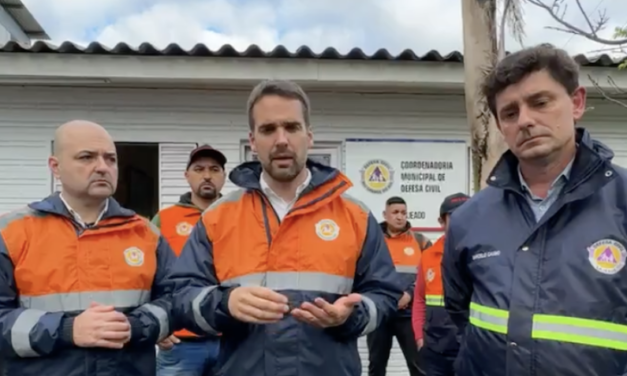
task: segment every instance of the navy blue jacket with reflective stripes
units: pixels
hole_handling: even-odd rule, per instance
[[[166,284],[167,268],[174,263],[175,255],[161,236],[156,250],[145,250],[145,252],[156,252],[157,263],[150,293],[142,298],[144,304],[132,306],[107,291],[107,286],[103,286],[104,292],[88,292],[78,303],[82,306],[91,303],[86,296],[99,296],[105,301],[95,301],[102,304],[123,305],[117,309],[125,313],[131,326],[131,340],[123,349],[117,350],[101,348],[80,348],[73,344],[73,319],[83,311],[51,311],[43,312],[23,307],[20,303],[20,293],[17,289],[14,274],[14,266],[8,254],[7,240],[0,236],[0,359],[2,375],[13,376],[154,376],[156,372],[155,346],[158,340],[172,333],[170,316],[171,308],[171,288]],[[67,217],[67,226],[74,226],[78,236],[91,230],[85,230],[77,226],[57,193],[44,200],[30,204],[28,209],[22,209],[0,217],[0,229],[4,229],[13,221],[22,220],[25,213],[42,217]],[[101,221],[106,222],[111,219],[136,219],[136,213],[121,207],[115,200],[110,199],[109,205]],[[77,261],[77,268],[98,268],[102,271],[111,266],[88,260]],[[108,222],[107,231],[114,238],[124,227]],[[33,353],[26,357],[18,355],[26,351],[18,349],[26,345]],[[123,249],[111,248],[111,252],[119,252],[117,257],[123,257]],[[15,341],[26,336],[30,339],[25,343]],[[146,226],[152,231],[158,231],[146,220]],[[32,328],[25,332],[23,324]],[[73,263],[66,259],[58,262]],[[33,317],[39,317],[38,321],[32,322]],[[67,293],[65,302],[71,301]],[[121,276],[111,275],[112,280]],[[54,242],[56,238],[50,237],[49,241]],[[93,230],[100,229],[97,224]]]
[[[445,305],[451,317],[464,331],[457,367],[457,376],[627,376],[627,271],[624,267],[627,255],[627,171],[611,163],[614,154],[604,145],[591,139],[585,130],[577,129],[578,148],[570,177],[557,201],[537,223],[530,207],[523,195],[517,173],[517,160],[510,152],[506,152],[493,171],[488,187],[479,192],[452,215],[443,260]]]
[[[214,239],[209,239],[203,219],[198,222],[176,263],[171,278],[175,284],[174,313],[178,323],[198,333],[222,333],[217,376],[361,376],[361,361],[357,346],[358,337],[372,331],[382,322],[394,315],[403,290],[379,226],[373,215],[369,212],[364,244],[355,244],[355,249],[362,249],[356,263],[351,290],[338,294],[310,286],[307,290],[282,286],[273,288],[287,296],[290,302],[305,302],[320,297],[332,302],[345,293],[352,292],[363,294],[365,300],[358,305],[345,323],[337,327],[321,329],[299,321],[289,314],[277,323],[258,325],[241,322],[232,317],[228,308],[229,293],[236,287],[232,282],[218,280],[214,259]],[[263,198],[259,180],[262,166],[257,162],[248,162],[231,171],[230,180],[243,189],[228,194],[205,212],[204,217],[224,202],[236,202],[251,194],[257,202]],[[338,170],[308,160],[307,165],[312,174],[311,183],[302,194],[313,191],[325,194],[321,186],[340,175]],[[266,276],[256,280],[242,280],[242,284],[271,287],[274,273],[266,272]],[[292,260],[300,260],[299,252],[307,252],[307,248],[295,241]],[[244,219],[222,217],[250,230],[252,225],[243,225]],[[350,237],[357,233],[349,225],[340,229]],[[245,231],[229,225],[227,231],[217,233],[220,238],[224,232]],[[256,231],[263,231],[265,219],[258,221]],[[251,211],[237,213],[241,209],[234,209],[236,215],[256,215]],[[317,212],[309,211],[301,216],[316,218]],[[304,286],[308,278],[303,278],[294,285]],[[235,236],[250,237],[250,234],[236,232]],[[333,276],[327,275],[328,283],[334,283]],[[233,250],[245,257],[245,250]],[[291,274],[299,276],[296,268]],[[348,200],[339,196],[335,200]],[[269,242],[261,247],[271,247]],[[277,266],[271,263],[269,270]]]

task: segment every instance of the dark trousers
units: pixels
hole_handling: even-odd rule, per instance
[[[420,356],[415,339],[413,331],[410,317],[395,317],[367,336],[367,341],[369,352],[369,376],[385,376],[390,353],[393,343],[393,339],[395,336],[404,355],[411,376],[423,376],[425,375],[420,366]]]
[[[455,376],[454,365],[455,360],[457,356],[450,354],[443,354],[435,352],[428,348],[423,348],[421,352],[422,358],[424,361],[424,367],[426,372],[426,376]]]

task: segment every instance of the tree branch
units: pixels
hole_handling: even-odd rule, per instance
[[[591,75],[588,75],[588,77],[592,83],[593,85],[597,90],[604,98],[605,99],[626,109],[627,109],[627,102],[624,102],[620,100],[613,98],[605,91]]]
[[[598,43],[613,46],[619,47],[627,44],[627,38],[613,39],[600,38],[597,33],[607,25],[608,19],[604,12],[600,12],[598,19],[593,22],[583,8],[580,0],[575,0],[579,10],[585,19],[590,31],[586,31],[576,26],[565,20],[566,6],[563,0],[552,0],[549,5],[546,0],[525,0],[529,3],[545,10],[561,27],[548,27],[546,28],[562,32],[581,36]]]

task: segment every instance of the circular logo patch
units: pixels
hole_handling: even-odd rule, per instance
[[[432,282],[434,280],[435,276],[435,272],[430,268],[427,270],[426,277],[427,282]]]
[[[324,219],[315,224],[315,230],[318,237],[324,240],[329,241],[336,239],[339,235],[340,229],[336,222],[330,219]]]
[[[627,249],[620,243],[611,239],[603,239],[591,245],[588,249],[588,259],[592,266],[598,271],[604,274],[611,275],[618,273],[625,265],[627,258]]]
[[[181,222],[176,225],[176,231],[178,235],[182,236],[186,236],[190,235],[191,232],[193,227],[190,223],[185,222]]]
[[[406,247],[405,249],[404,247],[404,251],[405,255],[410,256],[414,255],[415,251],[414,249],[410,247]]]
[[[144,261],[144,253],[139,248],[135,247],[131,247],[123,251],[124,255],[125,261],[129,266],[131,266],[137,267],[143,265]]]
[[[378,159],[369,161],[365,164],[360,172],[361,176],[361,182],[365,189],[373,193],[380,194],[384,193],[392,187],[394,176],[394,172],[390,164],[383,160]]]

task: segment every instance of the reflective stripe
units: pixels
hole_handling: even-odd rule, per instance
[[[145,304],[139,308],[145,310],[152,314],[157,320],[159,324],[159,330],[160,328],[159,336],[157,342],[159,342],[169,336],[170,331],[169,318],[168,313],[163,308],[156,305],[150,304]]]
[[[369,320],[367,324],[363,330],[360,336],[366,335],[372,332],[377,329],[377,323],[378,315],[377,308],[373,300],[364,294],[362,294],[362,300],[366,307],[369,314]]]
[[[198,326],[206,332],[211,335],[217,336],[219,333],[212,327],[208,323],[203,316],[201,312],[200,305],[207,295],[214,290],[218,286],[210,286],[201,290],[201,292],[193,299],[192,304],[192,308],[194,320]]]
[[[537,314],[533,316],[532,338],[579,344],[599,347],[618,350],[627,350],[627,325],[623,325],[601,321],[594,320],[552,315]]]
[[[18,315],[18,316],[10,330],[11,342],[14,352],[21,357],[36,357],[41,356],[31,347],[30,333],[35,326],[39,323],[40,318],[48,312],[32,309],[26,309]]]
[[[417,274],[417,267],[415,266],[400,265],[396,265],[395,267],[397,272],[401,273],[412,274]]]
[[[95,291],[81,292],[59,293],[36,296],[20,296],[20,303],[21,307],[40,310],[50,312],[64,312],[81,311],[87,309],[92,302],[95,302],[104,305],[111,305],[117,308],[127,308],[138,307],[150,301],[150,290],[114,290],[112,291]]]
[[[443,307],[444,305],[444,297],[441,295],[426,295],[425,300],[426,305],[429,306],[438,306]]]
[[[470,315],[469,320],[472,325],[487,330],[503,334],[507,334],[508,319],[509,315],[508,311],[484,306],[471,302],[470,307]]]
[[[238,284],[242,286],[263,286],[275,290],[289,290],[312,291],[323,292],[343,295],[351,293],[353,285],[353,279],[331,274],[315,272],[269,272],[265,273],[260,273],[250,274],[229,279],[222,282],[221,286],[232,286]]]

